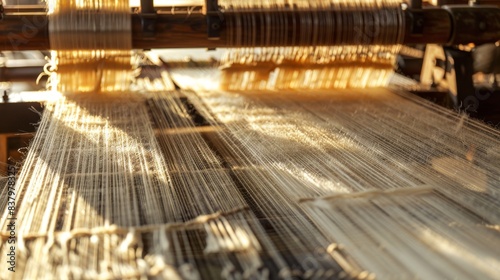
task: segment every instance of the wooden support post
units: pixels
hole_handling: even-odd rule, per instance
[[[7,139],[7,135],[5,134],[0,134],[0,176],[5,176],[7,172],[7,170],[8,164],[7,166],[8,158],[8,152]]]

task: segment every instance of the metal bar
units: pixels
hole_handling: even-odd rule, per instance
[[[19,13],[25,13],[42,12],[46,12],[47,10],[46,5],[4,5],[4,11],[6,14]]]

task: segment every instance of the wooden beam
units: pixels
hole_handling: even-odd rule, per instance
[[[221,131],[221,128],[216,126],[202,126],[198,127],[177,128],[169,129],[156,129],[155,132],[156,135],[171,135],[190,134],[197,134],[210,133],[217,132]]]
[[[204,48],[270,46],[280,46],[284,43],[274,38],[270,38],[268,42],[261,42],[260,36],[255,36],[254,40],[248,40],[241,42],[229,44],[228,34],[234,33],[223,24],[219,40],[208,40],[206,16],[199,10],[192,12],[158,13],[155,25],[155,37],[144,36],[140,14],[132,14],[132,45],[134,49],[169,48]],[[0,25],[0,50],[50,50],[48,19],[44,13],[17,13],[15,14],[6,14]],[[409,10],[405,11],[406,28],[404,36],[404,44],[444,44],[450,39],[453,29],[451,15],[448,11],[438,8],[419,10]],[[284,21],[291,25],[286,27],[277,25],[264,27],[273,30],[296,30],[298,35],[302,26],[296,19],[302,18],[300,12],[268,11],[266,15],[278,18],[289,17],[296,20]],[[224,18],[229,19],[236,16],[241,17],[245,12],[250,16],[254,16],[256,26],[242,26],[242,31],[250,28],[258,30],[259,26],[263,27],[267,23],[258,16],[261,12],[257,11],[247,11],[236,13],[224,13]],[[316,45],[340,45],[359,44],[359,36],[350,36],[340,39],[335,36],[327,36],[329,40]],[[295,39],[290,39],[300,36],[286,36],[289,46],[310,46],[312,42]],[[418,34],[414,32],[413,23],[416,19],[422,22],[423,26]],[[338,11],[318,11],[315,13],[323,13],[325,17],[334,17]],[[493,13],[492,19],[496,16],[500,19],[500,9],[488,9],[488,13]],[[351,26],[338,26],[345,34],[349,34]],[[368,39],[362,44],[387,44],[392,42],[373,42]],[[484,43],[482,37],[484,33],[473,34],[480,43]],[[492,33],[500,39],[500,29]],[[243,20],[242,25],[254,24]],[[325,28],[324,32],[334,32]],[[350,11],[344,11],[340,13],[350,13]],[[470,11],[477,14],[478,10]],[[492,28],[496,28],[495,21]],[[481,18],[481,13],[476,16]],[[311,14],[307,11],[303,13]]]
[[[7,135],[5,134],[0,134],[0,176],[4,176],[7,172],[8,164],[8,158]],[[0,187],[4,187],[2,186],[0,186]]]

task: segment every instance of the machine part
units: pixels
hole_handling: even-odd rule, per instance
[[[270,46],[282,46],[283,42],[275,41],[263,42],[259,39],[237,44],[229,44],[228,34],[235,33],[223,23],[236,16],[241,17],[246,16],[241,12],[236,15],[227,10],[223,11],[213,8],[218,12],[205,15],[201,6],[174,13],[166,11],[157,14],[154,26],[154,40],[144,34],[144,26],[153,26],[144,23],[145,15],[137,14],[132,14],[132,20],[133,48],[138,49],[165,48],[206,48],[229,47]],[[457,44],[467,42],[481,43],[494,42],[500,39],[500,9],[496,7],[469,7],[455,8],[449,5],[447,9],[433,8],[417,10],[408,9],[404,11],[403,22],[398,26],[386,26],[385,29],[404,27],[402,44]],[[6,10],[5,16],[0,29],[0,50],[46,50],[50,49],[48,26],[48,20],[45,13],[38,10],[29,12],[20,12],[10,9]],[[277,31],[282,30],[297,30],[298,26],[302,26],[300,22],[292,19],[306,18],[312,11],[249,11],[247,16],[265,14],[271,18],[289,18],[293,20],[271,24],[263,21],[254,26],[250,22],[246,22],[240,28],[246,27],[260,30],[264,28]],[[346,36],[339,41],[332,36],[325,36],[330,38],[320,43],[325,46],[334,45],[346,45],[359,44],[359,39],[354,36]],[[314,13],[319,17],[332,18],[335,14],[337,18],[351,17],[350,11],[335,11],[321,10]],[[352,34],[352,27],[348,23],[336,25],[337,34]],[[305,41],[296,41],[290,40],[289,44],[293,46],[309,46],[315,42]],[[375,43],[365,39],[364,45]],[[374,42],[380,44],[391,44],[395,42]],[[460,15],[460,19],[453,19],[455,15]],[[207,29],[209,33],[208,38],[216,40],[207,40]],[[322,32],[328,32],[328,29],[321,29]],[[207,26],[210,20],[211,27]],[[371,14],[367,11],[366,16]]]
[[[218,3],[218,0],[206,0],[205,3],[206,10],[207,28],[208,40],[220,40],[220,35],[222,27],[223,19],[222,13],[220,11]]]
[[[450,14],[445,10],[437,8],[428,8],[417,10],[409,9],[405,10],[406,27],[404,41],[405,44],[423,44],[427,43],[434,44],[444,44],[448,42],[453,28],[452,21]]]
[[[474,112],[478,109],[474,97],[475,90],[472,75],[474,74],[472,53],[451,48],[446,48],[436,45],[428,45],[426,51],[424,58],[421,75],[421,84],[447,89],[455,105],[455,107],[469,112]]]
[[[435,87],[439,85],[448,88],[446,83],[447,81],[446,77],[447,73],[444,67],[438,67],[438,64],[442,66],[446,64],[446,55],[442,46],[431,44],[427,45],[423,61],[422,66],[420,81],[423,85],[433,86]]]
[[[500,72],[500,46],[493,44],[484,44],[473,49],[472,53],[474,61],[474,71],[493,76],[492,77],[492,86],[495,88],[499,87],[497,76]]]
[[[156,29],[157,14],[155,9],[154,6],[153,0],[141,0],[141,12],[140,14],[142,26],[142,38],[146,40],[151,40],[155,39]]]
[[[422,0],[411,0],[410,3],[411,8],[416,9],[421,9],[422,7]]]
[[[474,58],[474,68],[475,72],[481,72],[485,74],[500,74],[500,46],[493,44],[485,44],[474,48],[472,53]]]
[[[458,5],[454,5],[452,6],[443,6],[443,9],[447,10],[451,14],[451,18],[453,22],[453,31],[450,39],[447,45],[453,45],[473,43],[477,45],[494,42],[500,39],[500,10],[494,6],[480,6]]]

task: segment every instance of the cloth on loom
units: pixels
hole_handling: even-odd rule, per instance
[[[494,244],[500,243],[499,224],[500,132],[407,94],[396,94],[385,89],[346,91],[270,92],[158,91],[159,82],[152,82],[150,91],[144,94],[100,95],[68,95],[48,105],[18,181],[18,265],[16,273],[1,277],[14,279],[57,278],[115,279],[144,277],[173,279],[304,278],[416,278],[469,278],[494,279],[498,274],[500,255]],[[192,119],[198,113],[213,130],[201,130]],[[1,247],[0,261],[4,263],[7,247]],[[3,230],[8,222],[3,215],[0,221]],[[177,83],[184,86],[180,73],[176,73]],[[4,242],[8,233],[1,231]]]
[[[47,107],[18,181],[17,240],[18,255],[16,273],[2,273],[2,278],[23,279],[83,278],[88,279],[116,279],[150,277],[195,279],[215,273],[214,277],[243,271],[249,276],[262,274],[261,246],[266,246],[266,251],[273,252],[273,246],[266,238],[263,230],[249,209],[228,173],[221,165],[220,161],[202,140],[200,135],[188,133],[179,135],[163,134],[178,127],[193,128],[192,122],[175,93],[147,97],[123,93],[119,96],[93,95],[68,95]],[[8,247],[3,243],[1,261],[5,264]],[[271,261],[283,266],[279,255],[274,253]],[[4,214],[0,223],[4,229],[9,222]],[[5,242],[9,232],[1,232]],[[205,268],[196,264],[204,260]]]
[[[262,166],[255,171],[243,170],[238,173],[254,200],[261,205],[270,205],[263,211],[268,220],[279,215],[280,211],[301,210],[332,244],[339,244],[360,267],[380,278],[496,278],[499,272],[500,255],[495,244],[500,244],[499,224],[500,166],[500,133],[496,130],[408,94],[391,92],[383,89],[289,92],[248,92],[199,91],[187,94],[200,112],[215,124],[225,127],[218,137],[225,140],[218,147],[238,166]],[[182,70],[172,75],[178,84],[192,88],[197,75],[196,71]],[[203,79],[207,72],[198,71],[200,82],[198,89],[205,87]],[[297,225],[290,225],[289,229],[295,229]]]

